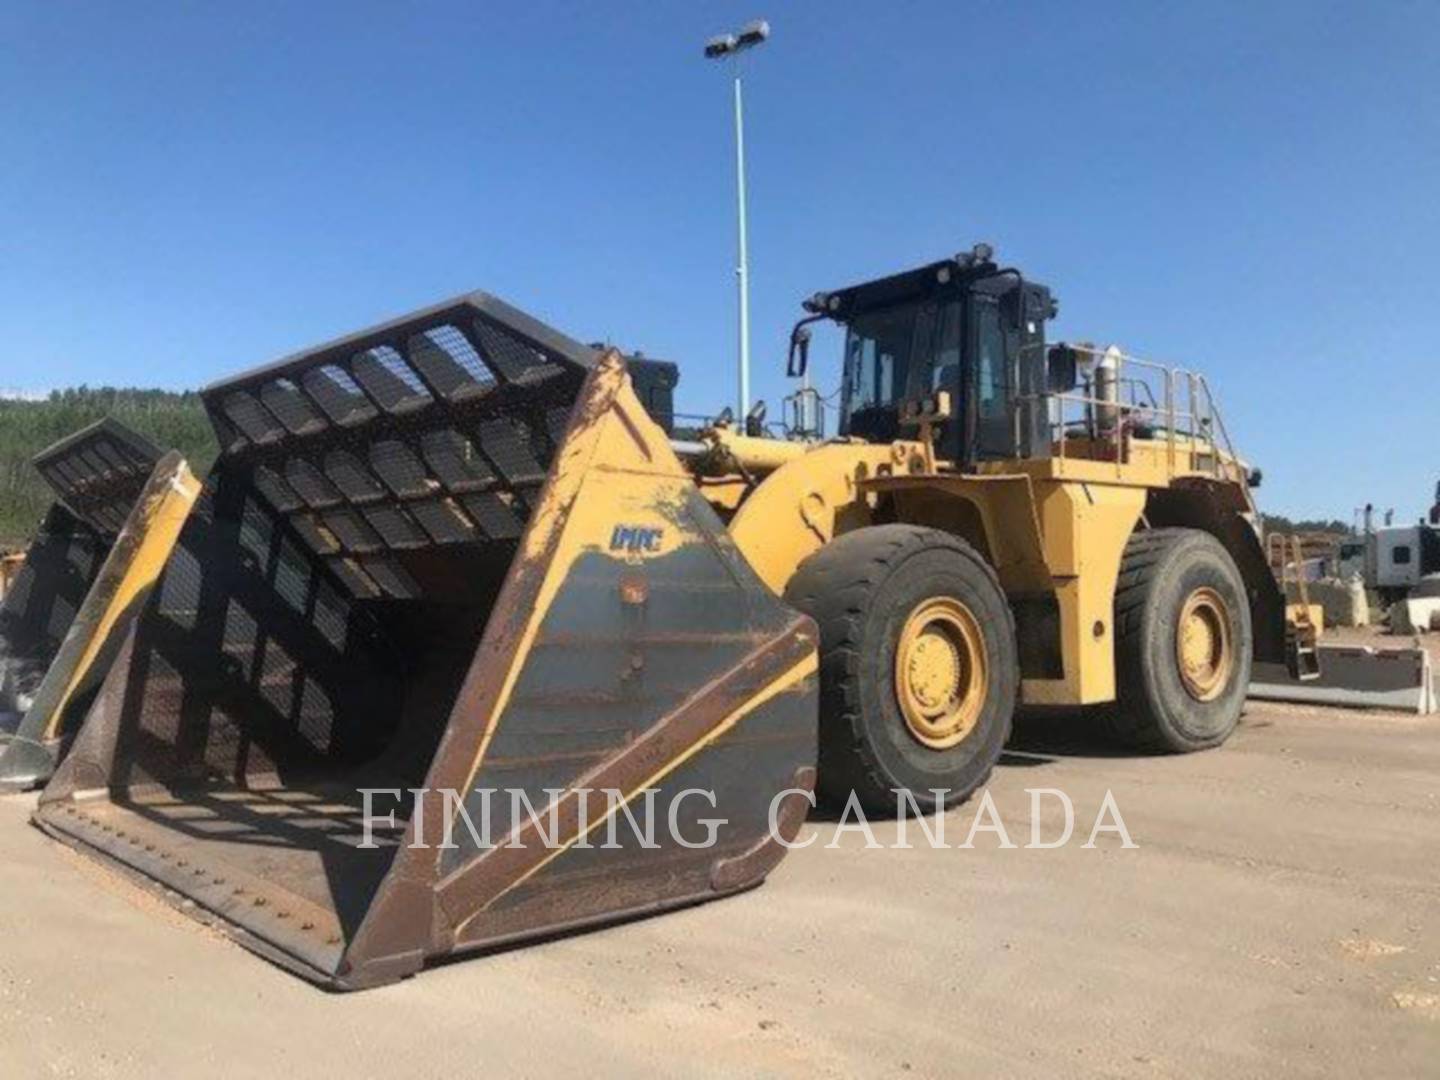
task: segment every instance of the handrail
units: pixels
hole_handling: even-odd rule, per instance
[[[1058,458],[1065,459],[1073,428],[1081,428],[1091,441],[1110,442],[1117,466],[1127,460],[1135,428],[1143,422],[1164,431],[1167,470],[1173,475],[1179,470],[1182,447],[1190,456],[1192,468],[1203,461],[1213,477],[1238,481],[1250,512],[1256,510],[1247,475],[1208,381],[1197,371],[1125,354],[1117,348],[1080,344],[1069,347],[1089,357],[1089,370],[1081,391],[1017,395],[1012,406],[1018,411],[1024,401],[1048,401],[1051,440]],[[1102,361],[1113,367],[1114,396],[1101,396],[1098,385]]]

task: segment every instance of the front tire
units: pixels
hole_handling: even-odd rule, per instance
[[[820,740],[818,790],[829,803],[842,806],[853,792],[867,812],[894,813],[898,790],[907,791],[922,805],[934,802],[933,790],[944,789],[944,806],[960,804],[987,779],[1008,738],[1018,687],[1018,663],[1013,616],[993,570],[973,548],[953,535],[935,529],[896,524],[859,529],[835,539],[802,564],[785,592],[788,601],[814,618],[820,629]]]
[[[1115,595],[1115,651],[1117,698],[1108,720],[1112,734],[1130,746],[1147,751],[1189,752],[1217,746],[1227,739],[1238,723],[1250,679],[1253,649],[1251,612],[1241,576],[1227,550],[1207,532],[1175,528],[1137,532],[1127,544]]]

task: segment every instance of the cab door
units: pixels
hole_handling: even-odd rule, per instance
[[[971,420],[971,457],[975,460],[1015,457],[1015,429],[1012,405],[1013,397],[1010,345],[1000,298],[987,292],[973,291],[970,296],[969,311],[970,368],[967,383],[968,415]]]

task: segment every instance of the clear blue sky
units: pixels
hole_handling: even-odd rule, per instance
[[[1265,506],[1280,513],[1342,516],[1369,499],[1411,518],[1427,506],[1440,466],[1440,3],[766,4],[204,3],[92,4],[9,0],[0,9],[0,385],[39,388],[84,382],[189,387],[472,287],[494,291],[582,339],[604,338],[682,363],[681,406],[708,412],[733,398],[733,241],[730,100],[724,67],[701,59],[704,37],[764,14],[775,36],[747,65],[756,392],[778,403],[785,336],[803,296],[988,241],[1061,297],[1060,336],[1109,341],[1211,372],[1242,451],[1266,469]],[[822,383],[834,384],[837,350],[820,341]]]

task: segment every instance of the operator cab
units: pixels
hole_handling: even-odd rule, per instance
[[[934,427],[937,456],[964,464],[993,459],[1047,457],[1050,451],[1048,391],[1073,387],[1074,370],[1047,375],[1045,322],[1056,314],[1056,303],[1047,287],[1025,280],[1017,269],[997,267],[990,246],[978,243],[973,251],[909,271],[813,297],[804,306],[812,315],[801,323],[827,317],[846,328],[840,434],[876,443],[915,436],[912,417],[917,411],[946,416]],[[944,414],[942,391],[948,394],[949,414]]]

